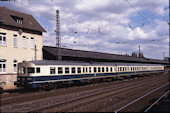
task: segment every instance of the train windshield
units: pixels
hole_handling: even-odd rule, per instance
[[[27,69],[27,73],[35,73],[35,68],[30,67],[28,68]]]
[[[26,71],[25,67],[18,67],[18,73],[26,73]]]

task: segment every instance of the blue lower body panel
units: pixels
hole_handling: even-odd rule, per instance
[[[159,70],[155,71],[147,71],[131,72],[122,72],[106,73],[98,73],[84,74],[68,75],[54,75],[44,76],[28,77],[32,79],[33,80],[29,81],[29,85],[32,87],[37,87],[42,84],[45,84],[55,82],[71,81],[78,80],[84,80],[99,78],[104,78],[111,77],[122,76],[138,74],[150,73],[155,72],[164,72],[164,70]]]

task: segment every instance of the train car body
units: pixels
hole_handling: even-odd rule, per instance
[[[18,64],[17,81],[14,83],[19,87],[30,87],[35,88],[40,86],[41,85],[45,84],[62,82],[69,81],[75,81],[88,80],[104,78],[112,78],[122,76],[136,75],[152,73],[159,73],[164,72],[164,67],[163,65],[149,64],[144,64],[124,63],[113,63],[99,62],[91,63],[83,62],[63,61],[57,61],[44,60],[40,61],[31,61],[23,62]]]

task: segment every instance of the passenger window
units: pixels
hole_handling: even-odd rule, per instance
[[[106,67],[106,72],[108,72],[108,67]]]
[[[62,67],[58,67],[58,74],[62,74],[63,72],[63,68]]]
[[[98,72],[100,72],[100,67],[98,67]]]
[[[88,72],[88,68],[86,66],[86,74]]]
[[[68,74],[69,72],[69,67],[65,67],[65,73]]]
[[[24,67],[22,68],[21,69],[21,73],[26,73],[26,68]]]
[[[83,73],[85,73],[85,67],[83,67]]]
[[[89,67],[89,73],[91,73],[91,67]]]
[[[104,72],[104,67],[102,67],[102,72]]]
[[[94,72],[97,72],[96,67],[94,67]]]
[[[72,67],[72,73],[75,73],[75,67]]]
[[[37,67],[36,69],[36,73],[40,73],[40,67]]]
[[[111,66],[110,68],[110,72],[112,72],[113,71]]]
[[[50,74],[55,74],[55,67],[50,67]]]
[[[81,68],[80,67],[76,68],[78,69],[78,73],[81,73]]]
[[[120,71],[122,71],[122,67],[120,67]]]

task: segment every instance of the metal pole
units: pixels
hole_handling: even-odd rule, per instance
[[[34,60],[37,60],[37,46],[35,44],[35,55],[34,58],[35,56]]]
[[[60,32],[60,23],[59,10],[56,10],[56,43],[57,51],[56,60],[60,61],[61,59],[61,51],[60,48],[61,50],[61,45]]]
[[[139,46],[139,58],[140,56],[140,44]]]

